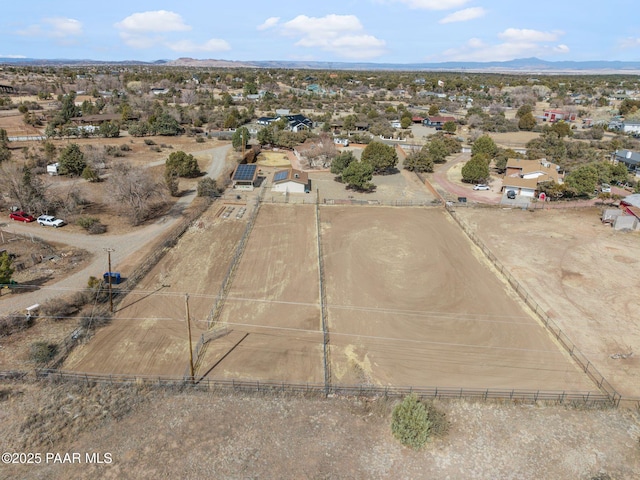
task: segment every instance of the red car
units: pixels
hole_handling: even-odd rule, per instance
[[[22,211],[15,211],[10,214],[10,217],[12,220],[26,222],[26,223],[35,221],[34,217]]]

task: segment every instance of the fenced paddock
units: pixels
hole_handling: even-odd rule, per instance
[[[331,338],[332,385],[360,383],[395,385],[457,385],[470,389],[484,387],[497,388],[598,390],[556,344],[509,287],[490,266],[443,209],[358,208],[335,206],[320,208],[327,296],[328,325]]]
[[[574,349],[562,350],[561,345],[570,343],[564,334],[550,336],[525,303],[535,311],[535,305],[519,297],[519,287],[503,279],[479,248],[474,246],[443,208],[401,208],[370,205],[368,209],[352,205],[275,205],[263,201],[234,272],[216,324],[226,326],[228,333],[197,346],[197,378],[202,382],[262,382],[284,385],[321,385],[325,394],[347,391],[354,385],[372,385],[373,390],[400,385],[443,385],[437,391],[461,391],[488,398],[495,392],[509,392],[551,392],[555,395],[577,392],[590,398],[607,392],[608,385],[602,377],[596,377],[591,365]],[[64,369],[90,371],[96,374],[131,371],[137,374],[180,375],[186,370],[185,322],[181,320],[169,340],[180,348],[170,355],[174,365],[168,369],[165,361],[152,363],[153,355],[110,371],[83,368],[68,361]],[[193,278],[210,293],[203,296],[203,304],[213,304],[243,230],[239,228],[235,239],[222,240],[231,245],[218,276],[207,276],[205,281]],[[165,356],[169,346],[155,340],[144,347],[155,355]],[[180,253],[176,252],[175,263],[163,264],[168,273],[180,263]],[[183,309],[183,299],[172,298],[173,308]],[[158,366],[152,371],[143,365]]]
[[[511,389],[471,388],[448,388],[432,387],[349,385],[331,386],[328,391],[323,383],[295,383],[279,381],[269,381],[201,378],[192,383],[191,378],[163,376],[117,375],[99,375],[48,369],[39,369],[34,372],[35,378],[41,381],[58,382],[68,382],[83,385],[105,384],[119,386],[151,387],[183,390],[188,389],[218,393],[325,397],[330,396],[357,397],[383,397],[400,398],[412,393],[423,399],[460,399],[482,401],[504,401],[529,404],[548,403],[597,408],[606,408],[615,406],[607,395],[591,392]]]

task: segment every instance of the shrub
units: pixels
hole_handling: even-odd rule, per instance
[[[120,150],[123,151],[131,151],[131,147],[127,144],[121,144],[120,146]]]
[[[7,316],[0,318],[0,337],[5,336],[11,335],[11,334],[28,328],[32,326],[34,321],[32,316],[28,316],[16,314],[12,314]]]
[[[392,434],[404,445],[416,449],[422,448],[429,438],[430,432],[431,424],[426,406],[420,402],[415,394],[410,394],[399,404],[394,409],[392,415]]]
[[[59,298],[55,298],[47,301],[41,308],[42,315],[58,320],[62,320],[75,314],[78,310],[78,306],[73,302],[66,299]]]
[[[57,352],[57,345],[49,343],[42,341],[31,343],[29,359],[33,362],[39,364],[44,364],[48,362],[54,358]]]
[[[80,217],[76,220],[76,224],[82,227],[88,232],[92,234],[100,234],[106,232],[106,226],[102,224],[98,218],[92,217]]]
[[[221,190],[217,186],[217,184],[215,180],[209,177],[205,177],[198,182],[197,187],[197,196],[202,197],[213,197],[219,194]]]
[[[205,138],[202,136],[196,136],[195,141],[196,139],[196,143],[203,143],[205,142]]]
[[[149,146],[151,146],[156,145],[155,141],[154,141],[151,139],[144,139],[144,143]]]

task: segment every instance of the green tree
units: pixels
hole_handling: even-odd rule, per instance
[[[392,415],[392,432],[395,438],[399,440],[403,445],[417,450],[424,446],[428,440],[430,435],[431,424],[426,406],[419,401],[418,397],[414,394],[410,394],[404,398],[404,400],[394,408]]]
[[[483,135],[475,140],[472,146],[472,156],[481,153],[485,154],[492,158],[497,154],[498,148],[494,141],[491,137],[487,135]]]
[[[598,169],[593,165],[583,165],[566,174],[564,182],[567,187],[574,191],[576,196],[584,196],[591,195],[595,190],[598,180]]]
[[[404,160],[403,164],[403,168],[409,171],[422,172],[432,172],[433,170],[434,163],[432,159],[428,153],[423,149],[419,151],[410,153]]]
[[[431,105],[429,108],[428,112],[428,116],[437,116],[439,113],[439,107],[436,105]]]
[[[179,135],[184,132],[178,121],[174,117],[167,113],[162,113],[153,119],[150,123],[150,129],[151,133],[158,135],[167,136],[172,136]]]
[[[61,110],[59,115],[60,123],[63,124],[67,123],[71,120],[69,119],[79,116],[81,112],[81,109],[75,105],[75,100],[76,96],[74,92],[72,92],[62,97],[62,105]]]
[[[55,158],[56,152],[56,147],[53,143],[49,141],[45,141],[44,145],[43,146],[45,157],[46,158],[48,162],[50,162]]]
[[[341,176],[344,170],[352,163],[357,160],[351,151],[344,151],[337,155],[333,160],[331,164],[331,173],[336,175]]]
[[[380,142],[371,142],[364,149],[361,156],[361,161],[367,163],[373,167],[373,172],[377,174],[388,172],[396,166],[398,162],[398,157],[394,148]]]
[[[193,155],[185,153],[184,151],[177,151],[171,153],[165,163],[165,169],[174,172],[177,176],[185,178],[192,178],[202,175],[197,162]]]
[[[625,183],[628,179],[629,174],[626,165],[623,163],[619,163],[615,165],[610,165],[611,171],[611,177],[612,181],[621,182]]]
[[[7,160],[11,158],[11,152],[9,148],[8,136],[6,130],[0,128],[0,162]]]
[[[471,158],[462,168],[461,172],[463,181],[469,183],[482,183],[488,180],[490,175],[488,163],[486,155],[482,154],[478,154],[471,157]]]
[[[570,137],[574,135],[571,129],[571,125],[568,122],[560,121],[552,124],[551,127],[548,127],[549,131],[556,133],[561,139],[566,136]]]
[[[449,153],[449,149],[445,143],[441,138],[435,137],[431,141],[427,146],[429,155],[434,163],[446,163],[446,158]]]
[[[247,147],[249,141],[251,137],[249,130],[245,127],[239,127],[234,133],[232,137],[232,145],[235,150],[239,151]]]
[[[14,270],[12,267],[12,260],[8,252],[4,251],[5,252],[0,253],[0,284],[10,284]]]
[[[259,130],[257,134],[257,139],[260,145],[271,145],[275,143],[274,126],[268,125]]]
[[[534,129],[537,123],[532,113],[530,112],[523,115],[519,118],[518,125],[518,129],[526,131],[530,131]]]
[[[448,121],[443,124],[443,131],[448,133],[453,134],[457,131],[457,126],[455,122],[451,121]]]
[[[115,122],[105,121],[100,126],[99,131],[102,136],[106,138],[115,138],[119,137],[120,131],[119,125]]]
[[[410,127],[412,123],[412,119],[411,117],[403,116],[401,119],[401,128],[406,129]]]
[[[343,128],[348,132],[355,130],[356,127],[357,117],[356,115],[347,115],[343,120]]]
[[[75,143],[71,143],[64,148],[60,153],[58,160],[60,164],[60,173],[69,175],[80,176],[87,165],[84,155],[79,146]]]
[[[523,104],[518,110],[516,114],[516,118],[520,118],[519,119],[528,114],[532,114],[533,112],[533,108],[532,106],[528,104]]]
[[[376,186],[371,182],[374,169],[370,164],[362,162],[351,162],[343,171],[341,176],[343,182],[347,184],[348,187],[363,191],[370,191]]]

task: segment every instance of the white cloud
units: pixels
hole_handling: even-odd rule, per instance
[[[20,59],[27,58],[26,56],[22,55],[6,55],[0,54],[0,58],[9,58]]]
[[[47,18],[42,21],[51,27],[50,32],[51,36],[59,38],[82,35],[83,32],[82,23],[76,19],[53,17],[55,18]]]
[[[640,47],[640,38],[638,37],[627,37],[629,38],[622,39],[619,43],[619,47],[623,49],[636,48]]]
[[[521,42],[549,42],[557,40],[559,36],[564,33],[560,31],[552,32],[546,32],[527,29],[521,29],[509,28],[497,36],[508,41]]]
[[[443,24],[468,21],[474,19],[482,17],[486,14],[486,10],[481,7],[474,7],[457,11],[453,13],[448,15],[439,21],[438,23]]]
[[[469,2],[469,0],[395,0],[395,1],[406,5],[410,8],[414,9],[433,10],[448,10],[461,7]]]
[[[202,44],[198,44],[189,40],[184,40],[176,42],[167,43],[166,46],[172,50],[178,52],[212,52],[227,51],[231,49],[230,45],[225,40],[217,39],[211,39]]]
[[[277,25],[280,20],[280,17],[270,17],[262,24],[257,27],[258,30],[265,30],[273,27]]]
[[[83,27],[81,22],[75,19],[56,17],[42,19],[41,24],[37,24],[31,25],[25,29],[19,31],[16,33],[23,36],[42,37],[53,38],[61,41],[83,35]]]
[[[115,24],[115,27],[121,31],[131,34],[138,34],[152,32],[163,32],[186,31],[192,30],[190,26],[186,24],[180,15],[176,13],[163,10],[157,11],[150,11],[132,14],[121,21]]]
[[[289,21],[279,25],[278,34],[299,39],[295,43],[296,47],[315,48],[325,51],[332,52],[344,58],[359,59],[373,58],[382,55],[386,50],[386,42],[366,33],[359,19],[353,15],[339,15],[331,14],[324,17],[309,17],[305,15],[300,15]]]
[[[230,45],[223,39],[211,39],[201,44],[189,39],[169,40],[166,35],[176,32],[183,32],[192,30],[191,26],[185,23],[184,19],[179,14],[163,10],[134,13],[114,25],[120,32],[121,39],[131,48],[144,49],[161,45],[177,52],[212,52],[227,51],[231,49]]]
[[[501,43],[491,44],[477,38],[472,38],[461,47],[445,50],[438,59],[448,61],[503,61],[534,56],[542,56],[550,54],[567,54],[570,50],[566,44],[553,44],[563,33],[559,32],[544,32],[532,30],[510,28],[498,34],[499,39],[507,40]]]

